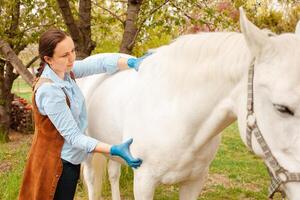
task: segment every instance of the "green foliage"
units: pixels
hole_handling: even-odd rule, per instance
[[[62,21],[60,17],[56,11],[55,5],[53,0],[49,0],[45,1],[41,0],[20,0],[20,16],[18,21],[14,21],[12,17],[13,12],[17,9],[16,5],[18,1],[13,1],[3,0],[2,9],[1,11],[0,22],[3,26],[0,26],[0,38],[4,39],[10,43],[14,48],[17,47],[17,49],[21,47],[20,51],[29,44],[36,42],[40,34],[51,26],[62,26]],[[17,26],[12,29],[14,22]]]
[[[112,2],[108,5],[103,1],[98,1],[93,3],[92,10],[92,40],[96,42],[96,47],[92,53],[114,52],[118,52],[122,37],[124,26],[123,28],[123,23],[118,20],[115,16],[111,15],[108,11],[103,9],[104,8],[109,10],[117,16],[120,16],[120,20],[125,20],[125,16],[126,8],[124,4],[117,2]]]
[[[299,3],[292,3],[296,1],[278,1],[279,3],[275,5],[272,1],[264,0],[259,1],[242,0],[245,9],[250,20],[260,28],[265,28],[279,34],[285,32],[294,32],[295,27],[297,22],[300,18],[300,11],[299,7],[300,7]]]
[[[146,33],[143,38],[139,38],[138,42],[136,44],[134,49],[133,50],[133,54],[137,56],[140,56],[146,53],[149,49],[153,49],[161,46],[167,44],[169,44],[172,40],[174,38],[177,36],[179,31],[174,28],[173,32],[169,33],[166,33],[162,30],[165,28],[161,26],[157,26],[147,31],[147,35]]]

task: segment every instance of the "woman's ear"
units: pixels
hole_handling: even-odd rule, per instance
[[[44,56],[44,60],[47,61],[45,62],[51,65],[52,63],[52,61],[51,57],[47,56]]]

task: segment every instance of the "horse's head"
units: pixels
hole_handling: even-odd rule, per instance
[[[241,10],[240,21],[241,29],[254,60],[254,78],[253,82],[254,114],[249,125],[253,126],[255,121],[273,156],[283,169],[276,171],[276,167],[270,168],[274,175],[284,180],[288,177],[279,173],[284,169],[290,173],[300,173],[300,24],[298,23],[296,34],[292,33],[269,37],[267,33],[258,28],[247,19],[242,9]],[[281,186],[289,199],[300,199],[300,182],[283,182]],[[252,146],[255,153],[263,157],[269,167],[271,162],[266,161],[269,157],[265,154],[257,141],[258,140],[252,133]]]

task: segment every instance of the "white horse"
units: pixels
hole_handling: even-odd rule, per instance
[[[153,199],[155,187],[160,183],[167,184],[179,183],[180,200],[195,200],[199,195],[208,174],[209,166],[215,155],[220,141],[220,132],[237,119],[242,140],[246,143],[247,89],[248,69],[253,59],[255,59],[254,88],[254,109],[257,123],[266,142],[270,148],[273,156],[283,168],[290,172],[300,172],[300,40],[300,36],[291,33],[270,37],[264,32],[248,21],[245,15],[241,9],[240,22],[242,33],[204,33],[183,36],[169,45],[157,49],[155,53],[145,59],[138,72],[131,70],[120,72],[112,76],[99,75],[78,80],[79,84],[85,95],[88,107],[89,125],[88,134],[105,142],[115,144],[132,137],[134,141],[131,147],[132,154],[143,159],[143,163],[140,168],[134,171],[134,197],[138,200],[149,200]],[[100,177],[95,174],[103,169],[102,162],[97,162],[98,166],[93,164],[91,157],[84,164],[84,175],[88,188],[90,200],[100,199]],[[108,165],[113,200],[120,199],[119,185],[120,169],[120,163],[110,160]],[[281,186],[289,199],[300,200],[300,182],[283,182]],[[254,152],[265,160],[268,159],[259,145],[255,136],[251,139]],[[278,174],[270,168],[271,173]]]

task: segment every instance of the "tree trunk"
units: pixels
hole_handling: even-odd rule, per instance
[[[89,56],[96,46],[96,44],[91,38],[91,0],[80,0],[79,7],[79,17],[80,15],[78,26],[82,34],[82,38],[84,50],[83,49],[84,54],[83,56],[85,57]],[[83,57],[80,55],[78,54],[78,57]]]
[[[13,99],[13,94],[10,92],[12,87],[13,81],[16,79],[17,75],[13,74],[13,66],[9,63],[7,61],[6,65],[5,62],[1,61],[0,66],[0,84],[1,88],[0,93],[0,141],[5,142],[9,141],[8,135],[10,126],[10,119],[11,103]]]
[[[61,10],[61,13],[63,17],[64,21],[73,40],[75,44],[77,57],[78,59],[82,59],[90,55],[92,51],[95,47],[96,45],[94,41],[92,41],[91,36],[91,0],[80,0],[79,5],[79,20],[80,21],[76,22],[72,14],[70,6],[68,0],[57,0],[57,2]]]
[[[9,129],[6,122],[9,120],[9,115],[7,115],[5,105],[6,107],[6,101],[4,97],[4,73],[5,61],[1,59],[0,60],[0,143],[9,141],[8,134]]]
[[[13,94],[11,94],[12,85],[14,80],[19,76],[13,72],[14,67],[18,73],[23,77],[25,81],[31,85],[33,80],[33,76],[26,68],[16,54],[18,54],[25,46],[21,44],[13,44],[15,43],[13,39],[16,37],[16,34],[19,30],[19,25],[20,11],[21,5],[20,0],[15,0],[17,1],[13,1],[11,11],[10,25],[6,31],[8,33],[7,38],[9,38],[9,43],[1,39],[0,40],[0,54],[5,57],[5,61],[2,60],[0,64],[0,140],[4,141],[8,141],[8,136],[10,125],[10,121],[11,105],[13,98]]]
[[[142,2],[142,0],[128,0],[127,16],[125,24],[125,28],[121,44],[120,48],[120,52],[123,53],[131,54],[133,49],[138,32],[137,22],[140,9]]]

